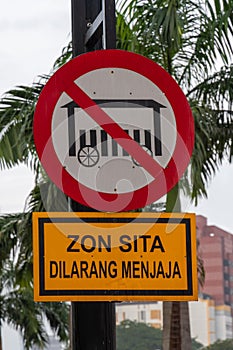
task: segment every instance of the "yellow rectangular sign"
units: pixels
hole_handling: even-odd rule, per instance
[[[42,213],[33,213],[34,284],[34,296],[36,301],[60,301],[64,300],[77,301],[119,301],[142,300],[197,300],[196,234],[195,223],[195,214],[173,213],[77,213]]]

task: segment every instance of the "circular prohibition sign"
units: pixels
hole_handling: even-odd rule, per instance
[[[37,152],[43,167],[53,182],[67,195],[77,202],[100,211],[116,212],[125,211],[141,208],[159,199],[175,186],[188,166],[194,145],[194,123],[191,110],[185,95],[172,77],[162,68],[157,64],[149,59],[137,54],[120,50],[101,50],[83,54],[73,59],[60,68],[48,81],[42,91],[38,100],[34,116],[34,139]],[[104,140],[111,140],[111,146],[113,150],[113,141],[129,158],[115,155],[102,168],[96,163],[105,157],[100,157],[100,149],[95,141],[96,131],[92,131],[92,138],[89,142],[79,134],[79,139],[75,138],[75,128],[71,128],[69,136],[65,136],[68,131],[68,120],[59,111],[64,112],[64,100],[68,112],[74,107],[82,110],[84,123],[88,120],[86,128],[93,129],[99,127],[99,133]],[[139,106],[140,118],[136,113],[137,107],[131,114],[127,123],[134,124],[134,118],[138,120],[140,125],[139,129],[143,129],[143,123],[147,122],[142,116],[147,107],[153,107],[156,120],[155,137],[146,130],[142,131],[146,141],[139,143],[139,136],[138,125],[134,127],[131,136],[129,131],[125,130],[124,123],[111,115],[111,109],[103,108],[102,101],[111,103],[110,107],[119,104],[120,113],[127,118],[127,104],[122,104],[122,100],[127,100],[131,107]],[[113,190],[105,189],[104,185],[94,185],[86,179],[90,177],[103,178],[102,183],[108,182],[107,178],[114,178],[116,172],[124,180],[124,172],[119,169],[126,164],[127,182],[123,190],[117,191],[117,185]],[[78,149],[71,143],[72,136],[77,144],[84,144],[83,148]],[[98,96],[95,91],[101,84],[103,93]],[[152,154],[153,143],[157,145],[157,154]],[[74,121],[74,108],[69,117],[69,122]],[[141,183],[138,179],[142,173],[145,178]],[[128,167],[129,159],[131,160],[133,172]],[[75,164],[70,155],[73,151],[75,155]],[[68,159],[67,164],[71,164],[70,169],[62,159]],[[102,148],[102,156],[106,150],[106,146]],[[94,124],[95,128],[91,128],[90,119]],[[77,166],[77,177],[74,173],[75,166]],[[171,146],[165,145],[173,139]],[[162,146],[165,156],[161,153]],[[136,173],[137,180],[133,179]],[[112,77],[104,79],[107,75]],[[163,109],[162,115],[158,114]],[[158,115],[161,119],[158,123]],[[120,178],[115,181],[120,182]]]

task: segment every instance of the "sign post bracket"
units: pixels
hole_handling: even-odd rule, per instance
[[[115,8],[115,0],[72,0],[72,36],[73,58],[81,54],[98,49],[114,49],[116,46],[116,31]]]

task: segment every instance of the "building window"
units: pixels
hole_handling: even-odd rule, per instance
[[[229,295],[225,295],[225,303],[226,305],[230,305],[230,299]]]
[[[143,310],[141,310],[140,313],[140,321],[144,321],[145,323],[146,319],[146,312]]]
[[[161,319],[161,311],[159,310],[151,310],[150,314],[150,318],[153,319]]]

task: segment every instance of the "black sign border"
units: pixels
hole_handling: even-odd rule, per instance
[[[112,218],[102,217],[94,218],[86,217],[76,218],[66,217],[68,218],[60,217],[54,217],[50,218],[38,218],[39,246],[39,296],[51,296],[49,297],[68,296],[72,297],[85,296],[108,297],[112,296],[116,297],[118,296],[137,297],[159,296],[164,297],[192,296],[193,294],[192,261],[191,236],[191,218],[171,218],[157,217],[153,218],[149,217],[147,218],[143,217],[139,218],[132,217]],[[51,290],[47,290],[45,286],[44,241],[45,229],[44,230],[45,224],[68,223],[84,223],[82,222],[91,223],[141,223],[172,224],[181,224],[185,225],[186,238],[186,242],[187,284],[187,289],[177,290],[122,290],[104,290],[106,289],[90,290],[61,290],[57,289]]]

